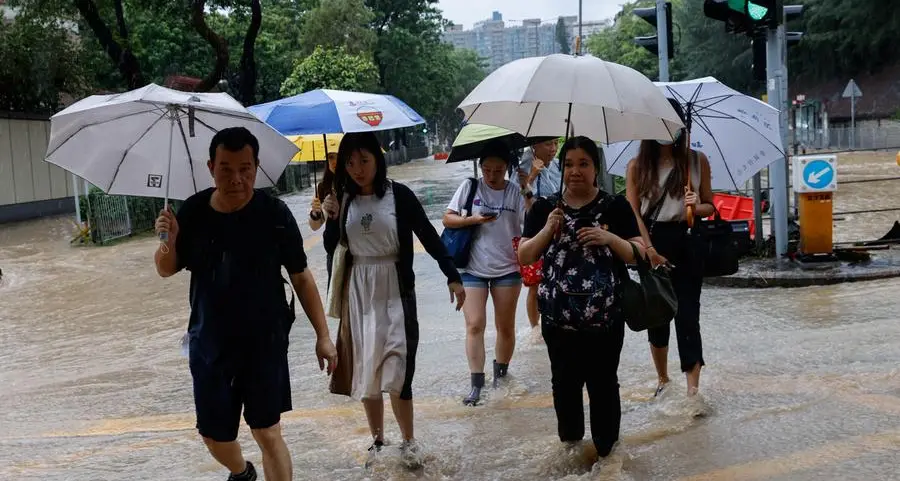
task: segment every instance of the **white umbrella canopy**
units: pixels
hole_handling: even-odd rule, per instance
[[[122,94],[90,96],[51,117],[51,132],[46,160],[85,179],[110,194],[182,199],[214,185],[206,164],[209,157],[209,144],[217,131],[230,127],[246,127],[260,142],[260,163],[255,187],[272,187],[299,148],[260,120],[228,94],[182,92],[151,84]]]
[[[677,114],[656,86],[644,75],[633,69],[588,55],[582,56],[555,54],[549,56],[527,58],[511,62],[499,68],[482,81],[459,105],[469,123],[491,125],[515,131],[527,137],[547,136],[584,135],[603,144],[635,139],[670,139],[684,125]]]
[[[784,157],[778,109],[759,100],[736,91],[712,77],[707,77],[681,82],[655,83],[662,93],[680,103],[689,117],[691,126],[691,147],[707,155],[710,163],[712,189],[743,191],[746,183],[757,173],[773,162]],[[604,147],[610,173],[624,176],[628,162],[638,154],[640,141],[629,141],[612,144]]]

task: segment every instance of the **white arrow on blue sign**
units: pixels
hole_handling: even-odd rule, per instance
[[[824,160],[813,160],[804,167],[802,174],[802,178],[809,188],[813,190],[821,190],[826,188],[833,183],[835,176],[834,168],[830,163]]]

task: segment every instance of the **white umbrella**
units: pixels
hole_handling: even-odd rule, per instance
[[[120,94],[91,96],[76,103],[52,117],[50,139],[46,160],[85,179],[107,193],[183,200],[195,193],[214,185],[207,166],[209,144],[217,131],[230,127],[245,127],[258,138],[261,146],[259,156],[260,161],[256,187],[273,186],[291,159],[299,150],[292,142],[261,121],[233,98],[224,93],[194,93],[177,91],[151,84],[142,88]]]
[[[527,58],[511,62],[494,71],[475,88],[458,107],[465,113],[466,122],[503,127],[529,137],[545,136],[584,135],[603,144],[635,139],[670,139],[683,125],[677,114],[662,94],[647,77],[633,69],[591,56],[555,55]]]
[[[773,162],[784,157],[778,109],[752,97],[740,93],[711,77],[685,81],[655,84],[665,95],[679,102],[688,116],[691,127],[691,147],[706,154],[710,162],[712,189],[743,191],[746,182],[754,175]],[[628,141],[609,145],[604,147],[609,173],[624,176],[628,162],[638,154],[640,141]]]

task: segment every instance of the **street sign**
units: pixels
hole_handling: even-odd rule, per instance
[[[810,156],[794,157],[793,164],[794,190],[799,193],[828,192],[836,191],[837,185],[837,157],[833,155],[824,155],[822,156]]]
[[[855,81],[851,79],[846,86],[842,94],[842,98],[862,97],[862,93]]]
[[[856,100],[857,98],[862,96],[862,93],[855,81],[852,78],[848,83],[843,92],[842,97],[851,99],[851,121],[850,144],[851,149],[856,148],[856,131],[855,122]]]
[[[799,94],[796,96],[796,100],[799,102],[803,102],[806,100],[806,96],[803,94]]]

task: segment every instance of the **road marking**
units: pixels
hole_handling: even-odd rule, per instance
[[[692,476],[679,478],[679,481],[735,481],[767,479],[799,471],[814,469],[859,457],[874,451],[882,451],[893,452],[900,448],[900,429],[871,435],[850,437],[818,447],[799,451],[786,455],[737,465]]]

